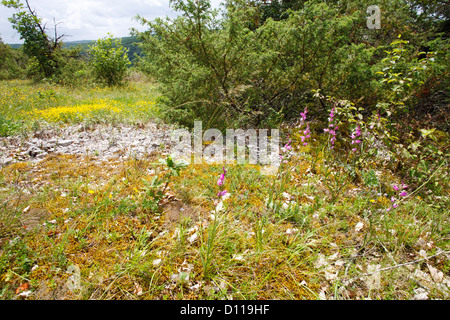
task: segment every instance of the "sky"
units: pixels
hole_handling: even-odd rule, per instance
[[[58,35],[65,34],[64,41],[91,40],[95,40],[105,37],[109,31],[116,37],[124,37],[130,35],[130,29],[133,27],[141,31],[147,30],[145,26],[141,26],[137,21],[133,19],[138,14],[148,20],[152,20],[157,17],[176,17],[179,13],[172,10],[169,6],[169,0],[61,0],[29,0],[31,8],[35,10],[38,17],[43,18],[43,22],[48,21],[47,28],[49,34],[53,35],[53,18],[58,24]],[[16,10],[7,8],[0,4],[0,36],[5,44],[23,43],[18,34],[14,29],[8,19]],[[217,9],[223,0],[211,0],[212,6]]]

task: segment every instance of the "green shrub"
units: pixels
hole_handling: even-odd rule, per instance
[[[151,23],[140,17],[142,23],[150,27],[148,32],[139,34],[147,61],[141,64],[162,86],[163,94],[167,97],[171,118],[191,126],[192,118],[198,118],[216,123],[233,121],[237,124],[247,123],[267,125],[267,119],[277,119],[279,114],[289,117],[300,111],[299,105],[303,104],[310,95],[311,88],[333,87],[331,75],[337,71],[330,67],[346,62],[347,56],[341,51],[336,51],[336,48],[347,48],[350,33],[355,17],[351,15],[340,17],[335,9],[323,3],[307,3],[301,12],[292,12],[287,19],[279,21],[269,19],[260,27],[255,30],[248,28],[259,13],[257,9],[240,1],[228,1],[226,18],[218,21],[218,12],[211,9],[209,1],[173,1],[172,6],[184,14],[170,22],[159,18]]]
[[[60,84],[68,86],[80,86],[85,85],[92,82],[92,73],[89,67],[86,57],[82,54],[82,50],[80,46],[72,48],[65,48],[61,50],[58,56],[58,60],[60,66],[58,74],[54,76],[53,81]]]
[[[0,37],[0,80],[21,79],[25,77],[25,72],[27,63],[27,59],[22,50],[12,48],[8,45],[3,43]]]
[[[426,43],[428,35],[421,26],[415,33],[408,27],[410,10],[402,1],[393,1],[390,7],[386,1],[379,4],[383,7],[383,29],[370,31],[365,24],[369,2],[365,0],[343,6],[319,1],[304,2],[297,11],[288,10],[283,16],[276,14],[276,21],[268,16],[261,21],[261,8],[243,0],[227,0],[221,19],[217,10],[213,10],[208,0],[171,0],[172,8],[182,13],[174,20],[160,18],[150,21],[138,16],[141,23],[149,28],[146,32],[136,32],[140,39],[144,56],[139,63],[140,68],[156,79],[165,98],[167,118],[191,127],[194,118],[202,120],[209,125],[218,127],[238,125],[277,126],[280,121],[298,117],[306,104],[314,117],[325,115],[325,101],[314,100],[312,90],[319,90],[325,95],[352,102],[358,107],[364,107],[366,117],[379,107],[378,101],[391,102],[400,100],[414,94],[420,84],[432,78],[435,71],[421,74],[420,79],[412,74],[417,71],[420,45]],[[390,71],[385,51],[400,33],[409,40],[409,47],[401,59],[405,70],[398,80],[412,79],[411,90],[393,94],[393,82],[386,86],[378,81],[377,71],[394,74],[399,73],[397,64]]]
[[[0,113],[0,137],[6,137],[11,135],[15,132],[20,128],[20,124],[14,121],[7,119],[3,116]]]
[[[125,77],[128,65],[130,64],[127,54],[127,50],[122,45],[120,39],[114,39],[112,35],[108,33],[108,36],[102,39],[99,39],[94,45],[90,47],[91,62],[94,70],[94,74],[98,80],[105,82],[108,86],[118,85],[122,83]]]

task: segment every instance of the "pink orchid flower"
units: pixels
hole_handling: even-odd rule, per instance
[[[227,190],[222,190],[224,191],[220,191],[218,194],[218,197],[221,197],[225,195],[226,193],[227,195]]]

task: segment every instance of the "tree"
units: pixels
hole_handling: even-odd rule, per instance
[[[226,14],[220,19],[207,0],[173,0],[170,5],[183,14],[172,20],[155,19],[151,22],[141,18],[141,23],[150,27],[149,31],[139,34],[147,61],[142,64],[157,80],[168,105],[170,118],[185,125],[192,125],[192,118],[202,119],[219,128],[229,124],[240,125],[244,123],[265,126],[277,125],[281,116],[290,117],[301,111],[299,106],[312,99],[311,89],[320,89],[330,94],[339,89],[337,81],[342,82],[342,72],[353,72],[347,62],[349,53],[359,54],[365,49],[351,46],[349,38],[356,19],[354,15],[340,16],[336,9],[324,3],[308,2],[302,10],[277,21],[270,19],[256,29],[252,28],[254,19],[259,15],[258,9],[243,0],[231,0],[226,3]],[[367,81],[359,84],[360,89],[366,87],[371,75],[365,73],[354,81]],[[365,54],[360,63],[365,64]],[[344,70],[343,65],[349,67]]]
[[[7,79],[22,78],[25,74],[27,60],[21,49],[15,49],[8,45],[3,43],[3,42],[0,36],[0,79]]]
[[[114,39],[112,34],[108,34],[108,36],[102,39],[100,39],[92,46],[90,46],[90,53],[95,74],[98,79],[105,82],[108,86],[118,85],[122,83],[128,66],[130,62],[127,55],[127,50],[123,47],[120,39]]]
[[[246,124],[264,126],[277,125],[280,119],[296,118],[303,109],[298,106],[307,106],[311,116],[321,115],[327,106],[325,101],[315,99],[312,90],[320,90],[321,94],[343,100],[347,100],[364,109],[368,115],[376,108],[378,101],[385,101],[388,93],[377,80],[384,67],[381,61],[392,43],[401,34],[403,39],[408,40],[410,49],[404,57],[405,65],[414,67],[426,34],[416,33],[411,25],[410,9],[405,0],[379,0],[382,10],[382,30],[367,29],[367,10],[371,0],[341,1],[276,1],[277,4],[298,4],[301,8],[295,11],[288,9],[287,14],[276,18],[268,18],[261,24],[261,9],[247,0],[227,0],[222,15],[212,9],[208,0],[171,0],[170,5],[181,14],[175,19],[156,19],[152,22],[138,16],[139,21],[150,29],[145,32],[138,32],[144,56],[139,65],[158,81],[166,106],[168,118],[187,126],[192,125],[192,119],[201,119],[217,128]],[[444,66],[442,57],[436,56],[437,66]],[[445,53],[446,43],[436,42]],[[415,91],[410,90],[408,96],[414,95]],[[431,72],[426,76],[432,80]]]
[[[56,55],[62,44],[61,40],[65,35],[57,35],[57,25],[54,21],[54,36],[50,37],[47,33],[46,28],[46,24],[43,24],[42,19],[38,17],[36,11],[32,9],[28,1],[29,0],[25,0],[25,4],[18,0],[2,0],[2,5],[17,10],[9,20],[12,24],[14,29],[19,33],[21,39],[24,40],[23,48],[23,52],[31,58],[35,59],[41,71],[46,78],[50,78],[52,76],[58,71],[59,63]]]
[[[6,59],[8,55],[9,51],[8,49],[9,49],[3,42],[1,36],[0,37],[0,69],[2,69],[6,61]]]
[[[269,18],[276,20],[286,19],[288,17],[287,10],[298,10],[304,7],[305,0],[250,0],[249,3],[256,6],[260,9],[261,13],[261,25]]]

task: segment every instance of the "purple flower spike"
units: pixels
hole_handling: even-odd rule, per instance
[[[290,150],[292,147],[291,146],[292,140],[290,139],[284,147],[286,150]]]
[[[224,179],[224,175],[222,174],[219,178],[217,182],[218,186],[222,186],[223,184]]]
[[[305,106],[304,112],[302,112],[300,113],[302,120],[302,121],[306,121],[307,108]]]
[[[227,190],[224,190],[218,193],[218,197],[221,197],[225,195],[226,193],[227,195]]]
[[[361,136],[361,130],[359,124],[356,129],[354,131],[350,136],[352,140],[351,142],[352,146],[353,144],[357,144],[361,143],[361,140],[358,139],[359,136]],[[352,149],[352,151],[355,151],[355,149]]]
[[[402,197],[407,196],[408,193],[405,191],[404,191],[400,193],[400,197],[401,195]]]
[[[336,131],[338,130],[338,126],[337,126],[333,123],[335,119],[334,118],[334,114],[335,108],[333,107],[330,112],[328,120],[329,123],[327,128],[324,129],[324,132],[328,132],[329,136],[331,137],[330,140],[331,144],[330,148],[333,149],[334,147],[334,143],[336,140],[336,135],[337,135]],[[308,137],[310,136],[309,134],[310,132],[309,127],[307,128],[308,132]],[[306,136],[306,131],[305,134]]]
[[[222,186],[225,178],[226,169],[224,167],[223,170],[225,172],[221,174],[217,182],[218,186]]]

